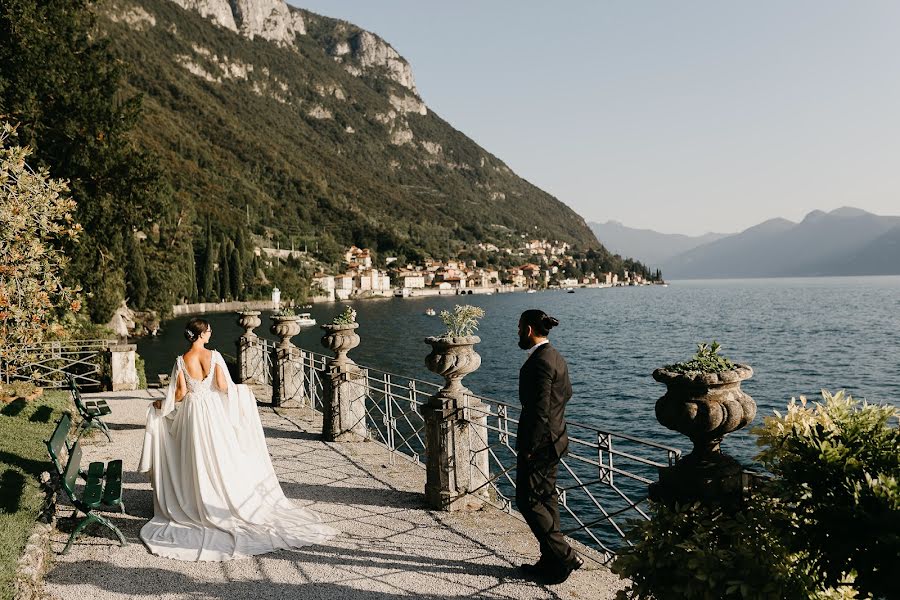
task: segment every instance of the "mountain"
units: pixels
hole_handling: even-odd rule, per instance
[[[624,256],[632,256],[651,266],[659,265],[670,258],[699,246],[725,237],[728,234],[710,233],[699,236],[690,236],[679,234],[666,234],[647,229],[637,229],[628,227],[617,221],[607,221],[606,223],[588,222],[589,226],[600,242],[611,251]]]
[[[210,216],[214,228],[227,233],[241,227],[270,242],[328,249],[331,254],[353,243],[413,259],[427,254],[441,256],[472,242],[520,242],[523,236],[559,240],[605,253],[583,219],[562,202],[516,175],[507,165],[435,114],[419,95],[409,63],[383,39],[352,24],[292,7],[278,0],[112,0],[102,8],[101,25],[117,54],[129,65],[128,91],[143,95],[143,117],[138,144],[157,155],[178,200],[201,222]]]
[[[739,233],[699,246],[665,261],[662,268],[667,278],[724,278],[900,274],[900,217],[875,215],[855,208],[843,207],[827,213],[819,210],[812,211],[799,223],[781,219],[770,220]]]

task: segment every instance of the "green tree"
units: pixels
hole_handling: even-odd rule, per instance
[[[189,282],[189,289],[186,294],[187,298],[189,302],[197,302],[199,294],[196,264],[196,257],[194,252],[193,241],[188,238],[187,245],[187,263]]]
[[[82,282],[89,295],[90,315],[97,322],[106,322],[125,296],[123,265],[126,261],[125,248],[111,243],[115,232],[139,230],[161,209],[160,176],[153,158],[135,148],[130,136],[140,113],[140,98],[123,96],[123,64],[114,57],[105,38],[96,31],[93,0],[78,0],[43,2],[36,0],[0,0],[0,113],[20,124],[21,139],[34,149],[34,159],[39,166],[51,168],[55,176],[68,179],[77,207],[76,217],[85,229],[80,244],[72,248],[72,263],[66,274],[69,279]]]
[[[130,266],[127,272],[126,283],[126,292],[131,301],[131,305],[136,308],[145,308],[147,305],[147,299],[149,290],[144,258],[140,243],[136,235],[128,233]]]
[[[231,295],[234,300],[241,300],[243,297],[244,281],[243,268],[240,253],[237,247],[233,247],[230,253],[230,269]]]
[[[223,240],[219,247],[219,273],[220,277],[219,282],[219,296],[223,299],[229,299],[232,294],[229,249],[228,241]]]
[[[214,273],[215,275],[215,260],[211,224],[209,218],[207,218],[206,229],[206,242],[204,252],[204,263],[202,271],[202,287],[201,292],[202,300],[208,302],[215,300]]]
[[[32,171],[25,162],[30,153],[28,149],[6,144],[16,131],[9,125],[3,122],[0,126],[0,242],[0,354],[14,363],[19,351],[16,345],[41,342],[62,311],[79,311],[80,301],[77,291],[64,285],[62,277],[69,261],[62,250],[63,244],[77,240],[81,228],[74,220],[75,202],[68,196],[65,182],[49,178],[45,170]]]

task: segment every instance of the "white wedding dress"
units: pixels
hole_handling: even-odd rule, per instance
[[[139,472],[150,472],[154,495],[154,517],[143,526],[140,536],[151,552],[160,556],[189,561],[224,561],[322,542],[338,534],[336,530],[324,524],[316,513],[298,506],[285,497],[272,466],[253,394],[246,386],[233,384],[221,355],[213,350],[210,372],[202,381],[192,379],[185,368],[182,356],[177,359],[161,409],[149,408]],[[181,402],[175,403],[175,388],[179,372],[184,375],[188,391]],[[225,393],[215,388],[215,367],[222,369],[229,386]]]

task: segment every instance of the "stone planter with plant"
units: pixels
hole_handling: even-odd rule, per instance
[[[352,359],[348,358],[347,353],[360,344],[360,337],[355,331],[358,327],[356,320],[357,312],[350,307],[346,307],[344,311],[332,319],[331,323],[320,326],[326,333],[321,339],[322,345],[335,353],[334,362],[338,364],[353,363]]]
[[[426,438],[426,501],[430,507],[441,510],[468,510],[480,508],[488,498],[489,461],[487,427],[489,408],[461,384],[464,376],[477,370],[481,363],[481,357],[474,351],[474,345],[482,340],[474,334],[478,326],[478,320],[484,316],[484,309],[467,305],[456,305],[453,311],[442,311],[439,316],[448,329],[441,335],[424,339],[433,348],[425,361],[429,370],[444,377],[446,385],[431,397],[423,409]]]
[[[273,322],[270,328],[271,333],[278,336],[282,340],[278,343],[279,348],[288,348],[292,346],[290,338],[298,334],[301,328],[298,322],[299,318],[293,309],[286,308],[273,313],[270,318]]]
[[[734,363],[720,354],[721,347],[716,341],[710,344],[700,343],[695,356],[689,360],[665,366],[653,372],[653,378],[667,386],[667,392],[657,401],[655,409],[658,421],[667,428],[680,432],[690,438],[693,444],[693,451],[674,466],[660,469],[660,482],[651,487],[651,492],[659,497],[671,497],[679,500],[708,499],[723,499],[739,493],[741,467],[739,463],[721,452],[720,445],[724,436],[744,427],[752,421],[756,413],[756,405],[752,398],[741,389],[741,382],[753,376],[753,369],[748,365]]]
[[[737,364],[719,354],[721,347],[716,341],[711,344],[699,344],[697,354],[690,360],[666,366],[653,372],[653,378],[667,386],[667,393],[656,402],[656,416],[660,423],[689,437],[694,445],[692,455],[699,457],[718,452],[722,438],[727,434],[742,428],[752,421],[756,413],[756,405],[752,398],[741,389],[741,382],[752,377],[753,371],[749,365]]]
[[[475,371],[480,367],[481,357],[474,349],[474,345],[482,341],[474,333],[478,327],[478,320],[484,316],[483,309],[469,305],[456,305],[453,311],[442,311],[439,316],[447,329],[443,335],[427,337],[424,342],[432,346],[432,351],[424,360],[429,370],[445,378],[445,386],[443,391],[451,393],[467,392],[461,382],[466,375]]]

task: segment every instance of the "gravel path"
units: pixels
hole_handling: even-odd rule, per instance
[[[138,461],[147,404],[159,391],[104,393],[114,411],[106,420],[112,429],[113,443],[98,435],[86,442],[84,461],[122,458],[126,464],[124,500],[129,514],[107,513],[130,542],[120,548],[106,529],[92,528],[79,537],[68,556],[58,555],[74,525],[70,507],[59,506],[59,530],[51,536],[55,563],[45,579],[46,593],[64,600],[147,597],[170,598],[245,598],[364,599],[421,598],[527,598],[612,599],[621,585],[614,574],[590,560],[563,585],[544,587],[523,579],[516,565],[535,560],[538,546],[522,521],[491,508],[468,514],[435,512],[423,508],[424,470],[400,458],[392,466],[388,450],[374,442],[326,443],[319,440],[321,418],[309,411],[260,409],[273,462],[287,496],[321,514],[324,520],[344,533],[326,544],[223,563],[189,563],[152,556],[137,537],[142,524],[152,516],[152,492],[145,476],[133,471]]]

